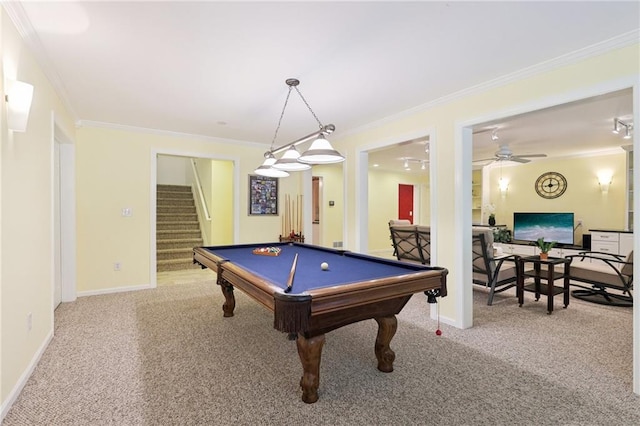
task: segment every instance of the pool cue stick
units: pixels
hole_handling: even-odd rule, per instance
[[[300,200],[300,204],[298,206],[298,213],[299,211],[298,218],[298,228],[300,236],[300,242],[302,242],[302,194],[299,195]]]
[[[285,293],[289,293],[291,291],[294,279],[294,277],[296,270],[298,256],[297,252],[294,257],[293,263],[288,277],[287,283],[287,287],[284,291]]]
[[[286,194],[286,210],[285,215],[286,213],[285,228],[286,235],[288,238],[290,234],[289,223],[289,196],[290,195]]]

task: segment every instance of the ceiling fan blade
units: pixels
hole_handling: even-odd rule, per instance
[[[518,157],[523,158],[538,158],[547,157],[547,155],[545,154],[531,154],[527,155],[518,155]]]
[[[513,156],[507,161],[511,161],[521,163],[527,163],[531,161],[531,160],[526,159],[519,156]]]
[[[496,158],[494,157],[492,158],[487,158],[483,159],[473,160],[474,164],[476,162],[495,161],[496,161]]]

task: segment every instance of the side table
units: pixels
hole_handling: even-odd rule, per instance
[[[569,271],[570,259],[550,257],[546,259],[542,259],[538,256],[520,257],[517,261],[517,295],[520,308],[524,301],[524,290],[535,292],[536,301],[540,299],[540,294],[547,294],[547,314],[552,314],[554,307],[553,299],[555,294],[564,293],[564,309],[569,305],[570,292],[570,284]],[[554,286],[554,280],[563,279],[563,287]],[[525,278],[534,278],[534,283],[525,286]],[[533,263],[533,270],[525,270],[525,263]],[[564,264],[563,272],[556,271],[555,266]],[[542,269],[541,265],[545,265],[546,269]],[[547,282],[541,283],[542,279]]]

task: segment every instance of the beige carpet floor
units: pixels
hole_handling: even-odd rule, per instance
[[[435,336],[436,323],[428,318],[425,296],[415,295],[400,315],[398,331],[391,343],[396,355],[393,373],[377,372],[373,347],[377,325],[372,320],[359,323],[328,333],[323,353],[318,403],[303,404],[298,385],[301,369],[294,342],[272,328],[272,314],[237,290],[236,316],[222,318],[223,296],[211,278],[181,279],[179,284],[161,286],[153,290],[81,298],[57,309],[55,337],[3,424],[7,425],[270,425],[640,425],[640,398],[632,393],[631,309],[606,307],[572,299],[568,309],[562,309],[558,300],[553,316],[545,315],[545,301],[536,302],[529,296],[521,309],[512,293],[498,295],[493,306],[486,306],[487,293],[481,289],[474,292],[475,327],[464,331],[443,325],[443,336]]]

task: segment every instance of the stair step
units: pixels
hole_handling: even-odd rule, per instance
[[[199,247],[203,245],[203,239],[172,239],[170,240],[156,240],[156,246],[157,250],[174,249],[192,249],[195,247]]]
[[[157,200],[164,199],[193,199],[193,195],[191,191],[187,192],[171,191],[157,191],[156,196]]]
[[[156,226],[157,231],[160,230],[164,231],[169,230],[200,230],[198,222],[159,222]]]
[[[198,222],[197,214],[193,213],[157,213],[156,218],[157,216],[157,222],[177,221],[184,222]]]
[[[167,230],[157,230],[156,235],[157,239],[183,239],[194,238],[201,239],[201,231],[198,229],[179,229],[177,230],[171,229]]]
[[[184,259],[158,260],[156,270],[158,272],[179,270],[194,269],[200,268],[199,264],[194,264],[192,258]]]
[[[157,200],[157,206],[195,206],[193,198],[162,198]]]
[[[170,192],[191,192],[191,186],[181,185],[159,184],[157,186],[157,191]]]
[[[195,205],[191,206],[157,206],[156,213],[163,213],[165,214],[169,213],[186,214],[197,214]]]
[[[193,248],[180,248],[178,249],[167,249],[157,250],[157,261],[163,260],[192,259],[193,253]]]

